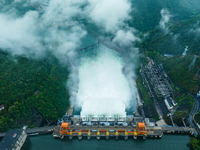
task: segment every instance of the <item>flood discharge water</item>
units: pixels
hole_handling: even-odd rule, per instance
[[[96,50],[98,51],[95,57],[84,57],[81,59],[81,63],[79,71],[79,89],[77,95],[77,103],[80,108],[82,108],[81,113],[81,117],[91,116],[98,117],[103,116],[110,117],[117,116],[126,117],[126,110],[131,104],[132,96],[128,81],[123,74],[122,71],[123,66],[125,65],[123,60],[118,53],[105,47],[101,46]]]

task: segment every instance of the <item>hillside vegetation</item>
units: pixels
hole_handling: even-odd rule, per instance
[[[176,0],[172,1],[166,0],[132,0],[133,4],[133,11],[131,12],[131,16],[134,18],[129,23],[130,26],[132,26],[138,30],[144,32],[153,30],[158,26],[161,19],[161,10],[167,8],[170,13],[172,19],[171,20],[172,23],[175,23],[181,21],[179,20],[184,20],[188,19],[195,14],[200,10],[198,6],[199,3],[198,0],[194,0],[191,2],[187,0]]]
[[[148,36],[145,38],[139,46],[142,50],[146,52],[146,51],[153,52],[155,51],[160,53],[161,54],[167,53],[169,54],[180,55],[184,52],[185,48],[185,46],[188,46],[189,51],[186,53],[191,54],[199,54],[200,50],[199,51],[200,43],[200,35],[198,31],[199,26],[200,16],[196,14],[196,16],[192,18],[192,19],[169,23],[168,26],[169,31],[170,32],[166,33],[164,31],[159,28],[157,28],[147,33]]]
[[[40,60],[30,60],[24,57],[20,57],[14,58],[5,53],[1,51],[0,54],[0,105],[4,104],[5,109],[0,112],[0,132],[8,130],[10,128],[15,128],[21,125],[26,124],[31,124],[31,118],[35,113],[40,115],[46,119],[53,120],[58,118],[64,114],[66,110],[69,105],[69,97],[68,93],[66,89],[66,81],[68,77],[68,71],[65,67],[61,67],[56,60],[50,55],[48,59]]]
[[[148,31],[148,35],[142,42],[139,46],[142,53],[151,58],[158,64],[162,64],[165,70],[173,82],[184,91],[194,94],[197,92],[200,84],[200,79],[197,73],[200,68],[200,34],[198,30],[200,26],[199,23],[200,19],[200,15],[195,15],[190,17],[191,19],[174,22],[170,22],[167,26],[169,32],[166,33],[162,30],[158,28],[149,32]],[[186,45],[188,46],[188,50],[185,57],[181,56],[185,49]],[[174,57],[168,58],[163,56],[165,53],[174,55]],[[197,56],[194,64],[191,62],[195,59],[195,55]]]
[[[175,84],[177,85],[184,90],[190,93],[195,94],[196,94],[198,90],[198,86],[200,85],[200,77],[198,73],[197,75],[199,68],[200,70],[200,57],[197,57],[193,67],[189,67],[192,62],[194,58],[194,55],[191,55],[183,57],[178,56],[170,58],[164,61],[163,65],[168,74]],[[200,74],[200,71],[199,72]]]

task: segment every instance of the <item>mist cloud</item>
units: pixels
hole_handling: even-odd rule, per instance
[[[32,56],[39,57],[41,56],[43,52],[42,53],[43,46],[41,43],[41,39],[37,34],[37,23],[38,16],[37,12],[28,12],[24,17],[20,18],[14,18],[13,16],[9,15],[0,14],[0,21],[1,19],[0,28],[0,47],[10,52],[14,55],[20,55],[24,54],[28,57]]]
[[[132,91],[129,86],[129,84],[125,77],[122,73],[122,69],[124,65],[124,61],[119,57],[121,57],[117,52],[111,51],[105,47],[99,46],[99,53],[96,59],[92,58],[88,59],[83,58],[82,63],[79,74],[80,80],[79,86],[79,90],[77,94],[77,105],[82,108],[81,115],[85,117],[90,115],[97,116],[112,116],[117,115],[125,117],[126,115],[125,109],[133,105],[136,106],[136,101],[130,104],[132,97]],[[113,107],[107,107],[111,105]],[[134,109],[135,111],[135,106]]]
[[[169,23],[170,19],[172,16],[168,10],[166,9],[162,9],[160,13],[161,13],[161,19],[159,23],[159,26],[166,34],[169,33],[169,28],[167,24]]]
[[[94,24],[101,29],[102,33],[107,33],[112,34],[113,41],[109,41],[117,44],[122,48],[126,47],[125,51],[129,51],[132,53],[127,53],[127,58],[124,73],[128,80],[133,80],[135,76],[134,70],[135,66],[130,63],[133,58],[135,58],[135,53],[137,53],[137,49],[129,47],[132,47],[135,41],[141,41],[135,34],[138,32],[133,28],[131,28],[125,23],[131,18],[129,14],[132,10],[131,3],[127,0],[67,0],[69,1],[61,0],[50,0],[47,6],[45,6],[43,13],[39,13],[36,11],[28,10],[19,15],[19,11],[15,5],[24,2],[23,7],[27,7],[28,3],[22,0],[15,0],[11,5],[7,5],[4,9],[0,11],[0,48],[11,53],[13,55],[23,55],[29,58],[41,59],[45,57],[47,52],[49,52],[56,56],[61,63],[69,66],[71,70],[70,78],[67,85],[70,91],[71,98],[71,103],[75,101],[77,92],[79,88],[79,63],[77,60],[77,50],[81,44],[82,38],[87,35],[87,31],[84,29],[84,25],[80,20],[84,19],[89,20],[89,23]],[[35,7],[41,7],[41,2],[48,2],[46,1],[31,0],[31,5]],[[136,88],[134,81],[130,83],[131,90]]]
[[[199,34],[200,33],[199,22],[198,20],[198,22],[191,26],[188,32],[190,34]]]
[[[59,0],[50,0],[47,7],[45,7],[45,11],[41,16],[35,11],[28,11],[22,16],[17,16],[17,12],[16,8],[11,11],[3,11],[0,14],[1,22],[0,27],[0,47],[10,52],[14,55],[24,55],[28,57],[44,57],[47,50],[53,52],[62,62],[63,56],[68,55],[74,55],[76,49],[81,42],[81,38],[85,36],[88,33],[82,28],[82,24],[76,20],[83,19],[89,19],[104,30],[105,33],[112,33],[117,36],[114,39],[115,43],[121,41],[119,45],[130,45],[131,42],[138,39],[131,30],[124,30],[123,28],[126,26],[125,21],[130,19],[129,14],[131,10],[131,3],[127,0],[78,0],[74,1],[70,0],[69,1]],[[31,0],[30,4],[36,4],[46,3],[46,0],[41,1],[35,0]],[[10,6],[23,2],[23,0],[15,0]],[[84,4],[86,7],[83,8]],[[124,35],[126,39],[123,38]]]
[[[123,47],[124,46],[130,46],[134,44],[131,42],[140,41],[140,39],[136,36],[133,34],[134,33],[130,31],[118,30],[115,37],[114,36],[113,42],[117,43],[121,46]]]
[[[86,11],[89,15],[90,19],[98,26],[102,28],[107,32],[113,33],[117,31],[120,27],[124,25],[124,21],[129,20],[130,18],[129,14],[131,10],[131,3],[127,0],[88,0],[89,4]]]
[[[1,24],[0,25],[0,47],[10,52],[14,55],[24,55],[27,57],[39,58],[44,57],[47,50],[53,53],[61,62],[65,63],[67,62],[65,57],[70,57],[75,55],[75,49],[79,46],[81,38],[85,36],[87,32],[81,28],[77,22],[71,21],[73,17],[80,13],[80,10],[76,6],[74,2],[65,2],[61,0],[51,0],[43,15],[39,15],[37,11],[28,11],[25,15],[20,17],[16,17],[15,12],[9,13],[0,13]]]

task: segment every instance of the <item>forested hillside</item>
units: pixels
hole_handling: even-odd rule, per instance
[[[60,117],[64,114],[66,110],[69,105],[69,97],[68,92],[66,89],[66,81],[68,77],[68,71],[66,67],[62,67],[58,64],[57,60],[50,56],[43,60],[33,60],[21,57],[14,58],[7,54],[1,51],[0,54],[0,105],[4,105],[5,109],[0,112],[0,132],[5,131],[10,128],[14,128],[24,124],[31,124],[31,116],[35,114],[36,112],[42,116],[46,119],[52,120],[56,119]]]
[[[172,0],[174,1],[168,0],[132,0],[133,4],[133,8],[134,8],[131,14],[131,15],[133,18],[134,19],[130,22],[130,26],[132,26],[138,30],[144,32],[150,31],[155,29],[155,28],[159,26],[160,18],[161,20],[161,15],[160,13],[163,8],[167,8],[169,11],[172,18],[170,22],[173,23],[179,22],[179,21],[188,19],[198,12],[200,9],[198,4],[200,3],[198,0],[189,1],[187,0]]]
[[[200,35],[198,30],[200,17],[198,14],[197,16],[192,18],[193,19],[186,20],[172,24],[169,24],[169,33],[165,33],[160,29],[158,28],[154,30],[150,31],[148,37],[145,38],[140,45],[140,50],[145,54],[151,58],[155,60],[156,63],[162,63],[164,68],[174,83],[181,88],[186,91],[195,94],[198,90],[198,86],[200,85],[200,81],[197,73],[200,68],[200,38],[199,40]],[[175,55],[170,58],[164,57],[164,53]],[[182,56],[182,55],[187,45],[189,50],[186,52],[186,56]]]
[[[168,74],[175,84],[182,88],[184,90],[190,93],[195,94],[196,94],[198,90],[198,86],[200,85],[200,57],[197,57],[195,62],[194,63],[194,64],[192,63],[195,57],[194,55],[190,55],[188,56],[182,57],[178,56],[170,58],[165,61],[164,61],[163,65]]]
[[[200,42],[200,38],[199,40],[200,35],[198,29],[199,27],[200,15],[198,15],[190,19],[167,24],[169,28],[169,33],[166,33],[159,28],[155,28],[157,29],[148,32],[148,36],[144,39],[140,45],[140,48],[144,51],[148,51],[152,52],[154,51],[158,52],[162,54],[167,53],[169,54],[180,55],[184,52],[185,47],[188,46],[188,54],[198,54],[200,51],[199,52]]]

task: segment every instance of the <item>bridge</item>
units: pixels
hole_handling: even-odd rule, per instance
[[[91,45],[88,46],[80,49],[77,51],[81,51],[86,50],[90,48],[94,48],[94,47],[99,45],[99,41],[98,43]]]
[[[195,133],[195,129],[194,128],[184,127],[162,127],[163,134],[164,133],[178,133],[182,134],[180,133],[185,134],[194,134]]]
[[[56,126],[44,126],[46,127],[42,127],[28,128],[26,131],[26,132],[28,135],[35,134],[41,134],[50,133],[54,130],[52,129]]]
[[[39,127],[31,128],[26,129],[26,133],[29,135],[43,134],[48,133],[52,133],[53,132],[53,128],[56,126],[47,126],[43,127]],[[0,138],[4,137],[6,133],[5,131],[4,133],[0,133]]]

